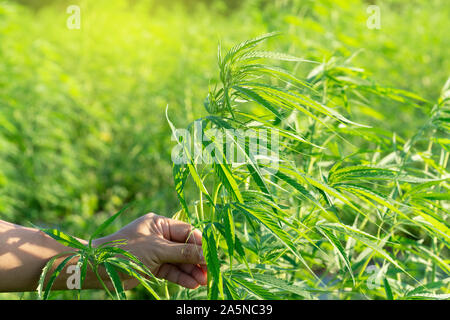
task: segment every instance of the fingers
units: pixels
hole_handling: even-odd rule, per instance
[[[159,269],[156,275],[157,277],[162,278],[180,285],[189,289],[193,289],[197,288],[200,284],[193,276],[184,272],[180,269],[174,265],[170,264],[163,264]]]
[[[203,254],[202,248],[200,245],[192,244],[178,243],[167,241],[162,248],[159,255],[160,261],[163,263],[171,263],[194,264],[198,264],[202,265],[206,264]]]
[[[166,239],[176,242],[180,242],[183,243],[187,242],[193,244],[202,245],[202,234],[199,230],[195,229],[189,224],[179,221],[171,219],[166,219],[169,226],[170,233],[170,239]]]
[[[138,285],[139,283],[139,281],[137,279],[133,278],[134,279],[126,280],[125,280],[123,284],[124,290],[128,290],[132,289]]]
[[[178,267],[180,269],[184,272],[190,275],[201,285],[206,285],[207,283],[207,272],[201,267],[197,265],[189,264],[179,264]]]
[[[154,258],[153,262],[159,266],[155,275],[160,278],[165,279],[191,289],[197,288],[198,286],[207,284],[207,269],[202,247],[202,233],[189,224],[153,214],[147,214],[145,218],[147,222],[147,227],[155,233],[156,237],[152,237],[153,241]]]

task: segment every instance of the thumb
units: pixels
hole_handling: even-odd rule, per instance
[[[168,242],[161,252],[161,258],[162,262],[167,263],[176,263],[199,264],[206,264],[203,254],[202,248],[200,245],[184,243],[180,243]]]

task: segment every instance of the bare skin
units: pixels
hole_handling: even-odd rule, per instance
[[[192,225],[150,213],[135,220],[117,232],[108,236],[94,240],[93,245],[98,246],[107,241],[122,239],[127,239],[127,244],[121,247],[132,253],[142,261],[152,272],[156,277],[168,280],[187,288],[194,289],[201,285],[206,285],[207,280],[205,263],[201,243],[202,236],[200,230],[193,230]],[[39,230],[25,227],[0,220],[0,292],[23,292],[36,290],[40,273],[47,262],[55,255],[70,250]],[[76,264],[77,260],[73,259],[65,268],[53,285],[53,290],[67,290],[66,280],[70,275],[66,271],[69,266]],[[88,289],[102,288],[94,273],[88,272],[83,288]],[[138,282],[125,276],[122,277],[126,290],[136,286]],[[106,280],[106,275],[103,271],[100,276]],[[55,264],[56,265],[65,258],[61,257]],[[79,239],[82,243],[87,244],[86,240]]]

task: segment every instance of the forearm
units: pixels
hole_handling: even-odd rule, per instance
[[[200,231],[196,230],[189,224],[157,215],[153,213],[148,213],[131,222],[113,234],[93,241],[94,247],[113,240],[126,240],[126,245],[119,245],[138,259],[157,277],[171,281],[193,290],[200,285],[207,285],[207,270],[202,248],[202,235]],[[20,292],[36,290],[43,269],[50,259],[59,255],[48,275],[66,258],[62,253],[76,250],[63,245],[39,230],[12,224],[0,220],[0,292]],[[103,281],[100,281],[88,265],[86,277],[82,285],[82,289],[90,289],[103,288],[102,282],[106,284],[109,290],[113,288],[108,276],[103,268],[99,268],[99,276]],[[60,273],[52,287],[53,290],[63,290],[72,289],[67,285],[77,284],[76,274],[66,271],[77,263],[77,259],[72,259]],[[132,277],[126,272],[119,272],[125,291],[138,285],[138,280]],[[87,244],[87,241],[78,239],[82,243]]]
[[[75,249],[64,246],[44,233],[39,230],[16,225],[6,222],[0,220],[0,292],[15,292],[32,291],[36,290],[42,270],[48,261],[53,257],[67,251],[74,251]],[[77,263],[77,259],[73,258],[60,274],[53,285],[53,290],[67,290],[67,278],[72,275],[66,272],[68,267]],[[89,269],[87,276],[83,285],[83,289],[102,288],[100,283],[93,272]],[[55,261],[53,269],[66,258],[62,256]],[[107,279],[102,269],[100,273],[102,278]],[[103,241],[97,240],[95,244],[97,245]],[[86,243],[86,241],[79,239],[82,243]]]

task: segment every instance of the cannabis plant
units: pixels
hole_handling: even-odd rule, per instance
[[[89,239],[87,245],[82,244],[78,239],[59,230],[53,229],[38,228],[49,236],[65,246],[72,249],[61,253],[51,258],[44,267],[41,274],[37,290],[40,298],[45,300],[48,299],[53,283],[70,261],[76,260],[77,275],[79,275],[78,299],[81,297],[81,293],[88,269],[90,268],[110,298],[119,300],[126,299],[125,291],[119,273],[125,274],[138,280],[139,282],[154,298],[159,299],[159,297],[152,287],[150,279],[154,280],[156,279],[151,272],[139,259],[129,252],[117,246],[126,245],[126,239],[120,239],[103,243],[97,247],[93,247],[93,240],[97,237],[115,220],[128,208],[126,207],[121,210],[109,218],[96,229]],[[114,289],[114,293],[111,292],[104,280],[100,275],[100,269],[104,269]],[[63,257],[63,261],[57,265],[53,272],[49,276],[49,272],[57,259]]]
[[[177,129],[166,115],[176,143],[172,153],[175,188],[182,208],[175,217],[192,223],[203,231],[203,248],[208,266],[207,298],[212,299],[272,299],[363,298],[378,299],[448,298],[450,268],[448,262],[449,231],[448,216],[449,183],[448,166],[449,151],[450,81],[445,85],[440,101],[432,103],[408,91],[384,87],[372,82],[364,70],[352,66],[352,59],[333,58],[321,63],[287,54],[257,49],[260,43],[277,35],[270,33],[238,44],[224,54],[220,45],[218,49],[218,78],[203,103],[208,114],[193,122],[184,130]],[[374,114],[376,105],[382,103],[395,107],[402,106],[423,109],[431,116],[412,138],[402,137],[383,128],[371,127],[370,118],[362,117],[360,110]]]

